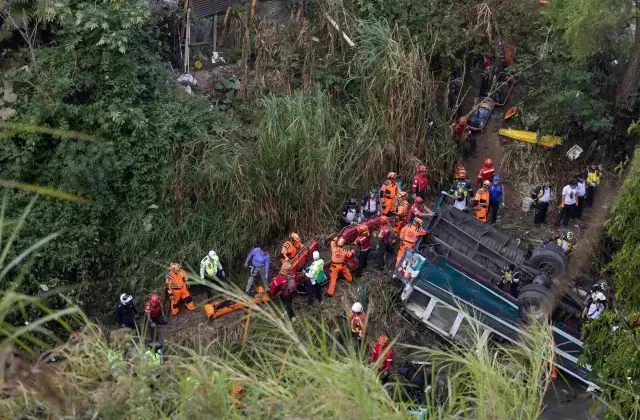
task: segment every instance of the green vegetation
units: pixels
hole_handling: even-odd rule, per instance
[[[1,210],[0,319],[2,353],[22,356],[50,349],[61,364],[40,370],[18,363],[28,380],[8,383],[9,396],[0,400],[0,412],[19,417],[242,417],[241,411],[229,406],[226,398],[234,382],[245,384],[247,417],[404,418],[407,406],[393,402],[370,370],[353,353],[336,350],[328,319],[318,325],[286,326],[270,310],[262,309],[243,339],[171,348],[164,368],[151,367],[140,355],[141,344],[126,338],[108,340],[86,316],[107,323],[118,294],[126,291],[139,296],[162,287],[167,262],[174,261],[193,267],[211,247],[219,251],[233,280],[238,258],[256,243],[273,244],[293,228],[305,237],[327,231],[343,199],[363,192],[393,170],[410,179],[418,162],[428,165],[433,187],[448,186],[458,148],[448,128],[455,116],[469,111],[484,54],[501,57],[504,42],[517,50],[517,65],[509,70],[518,82],[519,126],[565,136],[587,150],[586,159],[602,159],[617,129],[639,114],[640,38],[627,24],[640,16],[631,1],[555,0],[543,12],[534,1],[521,2],[452,0],[414,1],[321,0],[309,2],[309,20],[277,29],[262,22],[244,33],[246,16],[240,6],[232,8],[227,35],[236,43],[226,59],[242,56],[241,78],[219,77],[210,97],[186,94],[168,65],[178,52],[173,40],[182,9],[168,17],[158,16],[148,0],[0,1],[0,40],[12,42],[13,51],[3,52],[0,91],[0,185],[7,193]],[[635,158],[607,229],[618,250],[607,269],[616,287],[616,309],[584,328],[587,350],[585,357],[603,383],[610,418],[638,418],[640,363],[633,316],[640,311],[638,226],[640,163]],[[480,346],[480,351],[416,349],[446,372],[451,392],[445,402],[430,400],[428,418],[538,418],[548,376],[540,362],[549,352],[548,330],[536,329],[528,351]],[[459,77],[465,109],[449,109],[446,104],[449,82]],[[552,168],[538,163],[520,167],[529,181],[541,176],[535,168]],[[388,319],[395,305],[390,292],[378,301]],[[351,48],[324,15],[328,13],[355,43]],[[130,355],[114,368],[113,351]]]
[[[56,367],[35,372],[24,371],[22,386],[12,383],[6,389],[10,396],[0,400],[0,409],[11,417],[44,417],[48,415],[80,417],[137,418],[302,418],[395,419],[408,418],[409,402],[393,401],[378,379],[375,367],[363,363],[350,341],[343,348],[330,334],[331,324],[303,323],[294,328],[266,306],[253,308],[251,322],[232,327],[240,330],[247,324],[243,343],[207,343],[193,349],[171,346],[165,354],[166,363],[160,366],[150,362],[142,345],[121,330],[112,332],[110,342],[106,341],[102,332],[96,325],[88,324],[67,343],[48,354],[60,361]],[[475,348],[455,347],[446,351],[425,348],[416,350],[416,358],[430,362],[432,367],[425,371],[432,379],[433,391],[427,396],[427,419],[464,418],[501,418],[534,419],[540,415],[542,394],[550,379],[547,369],[540,364],[540,357],[547,357],[550,347],[549,328],[535,327],[529,332],[530,350],[494,347],[485,343]],[[244,389],[240,404],[231,396],[234,385],[242,385]],[[480,343],[480,333],[476,332],[476,343]]]
[[[640,345],[636,339],[640,322],[640,294],[638,290],[637,278],[640,271],[640,231],[637,226],[640,215],[640,149],[637,149],[626,178],[607,224],[607,232],[614,243],[616,250],[612,260],[606,268],[611,275],[615,288],[615,310],[595,322],[588,323],[583,333],[586,344],[585,360],[593,367],[594,371],[606,386],[605,396],[612,406],[608,419],[618,417],[631,419],[640,417],[640,403],[638,399],[636,379],[640,374]],[[630,129],[631,134],[638,131],[635,123]]]

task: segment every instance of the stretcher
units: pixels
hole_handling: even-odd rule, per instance
[[[254,298],[243,301],[237,301],[230,299],[225,299],[203,305],[203,307],[208,319],[211,320],[219,318],[230,313],[245,309],[251,306],[269,301],[269,297],[263,286],[258,286],[257,293]]]
[[[471,131],[478,132],[482,131],[488,120],[495,106],[494,101],[486,97],[473,111],[469,119],[469,128]]]
[[[558,136],[546,135],[540,135],[536,132],[520,130],[506,129],[499,129],[499,135],[503,137],[515,140],[539,145],[545,147],[552,148],[563,144],[563,138]]]

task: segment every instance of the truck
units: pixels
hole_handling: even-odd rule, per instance
[[[594,389],[598,389],[590,378],[589,368],[577,362],[584,348],[578,331],[567,323],[551,315],[556,302],[560,312],[581,313],[587,292],[574,287],[555,302],[549,290],[566,269],[568,260],[561,247],[552,242],[534,246],[479,221],[472,215],[447,205],[445,195],[436,200],[433,216],[423,219],[427,235],[414,248],[405,252],[393,274],[393,278],[402,288],[400,298],[407,314],[443,337],[457,342],[468,342],[474,338],[474,327],[482,330],[481,341],[496,338],[520,346],[524,327],[533,320],[544,321],[551,319],[556,358],[552,363],[563,372]],[[500,289],[502,269],[510,264],[515,265],[520,272],[522,285],[516,298]]]

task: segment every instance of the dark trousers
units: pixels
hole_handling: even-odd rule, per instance
[[[294,318],[295,314],[294,313],[292,304],[293,300],[293,294],[289,294],[286,296],[282,294],[281,295],[281,300],[283,304],[290,319]]]
[[[489,204],[489,209],[491,212],[491,223],[495,223],[497,221],[497,217],[498,211],[500,207],[500,202],[498,201],[490,201]]]
[[[218,280],[225,278],[221,275],[219,271],[217,275],[219,277],[218,278],[207,275],[205,275],[205,280],[208,282],[220,287],[222,283]],[[213,297],[214,289],[208,286],[204,285],[204,289],[206,293],[208,299],[210,299]]]
[[[354,271],[354,275],[357,277],[361,277],[364,270],[366,270],[368,257],[369,257],[370,249],[369,249],[362,251],[362,250],[358,253],[357,258],[359,263],[358,268]]]
[[[382,241],[378,243],[378,246],[376,251],[377,253],[378,269],[382,270],[384,268],[385,264],[385,254],[388,252],[392,254],[394,253],[393,247],[388,243]]]
[[[313,305],[314,298],[321,302],[323,297],[323,284],[312,284],[311,280],[305,277],[305,286],[307,293],[307,301],[309,305]]]
[[[545,221],[547,213],[549,207],[549,203],[547,202],[542,202],[538,201],[535,208],[534,223],[535,224],[537,225],[541,223],[545,223]]]
[[[363,210],[363,217],[366,219],[368,219],[372,217],[376,216],[377,213],[375,212],[369,212],[365,210]]]
[[[502,290],[515,298],[517,298],[518,292],[518,288],[517,283],[509,282],[505,282],[502,286]]]
[[[147,333],[151,341],[157,341],[157,325],[167,325],[167,320],[163,317],[161,313],[156,316],[151,317],[151,321],[150,323],[147,317]],[[151,326],[151,323],[156,324]]]
[[[563,213],[562,222],[563,226],[568,226],[569,219],[571,218],[575,218],[576,206],[575,204],[571,205],[565,205],[563,209],[564,215]]]
[[[352,336],[356,352],[360,352],[361,344],[362,339],[361,338],[359,333],[353,332],[352,331]]]
[[[585,206],[590,207],[593,205],[594,198],[595,192],[596,187],[589,185],[587,187],[587,193],[585,199]]]
[[[583,211],[584,206],[584,202],[586,198],[585,196],[581,196],[583,197],[578,197],[578,200],[576,208],[576,212],[575,217],[577,218],[581,218]]]

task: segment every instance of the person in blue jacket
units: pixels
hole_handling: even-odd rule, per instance
[[[501,206],[503,207],[504,197],[504,190],[501,180],[500,176],[496,174],[493,178],[493,181],[489,189],[489,209],[491,213],[491,223],[496,223],[498,211]]]

